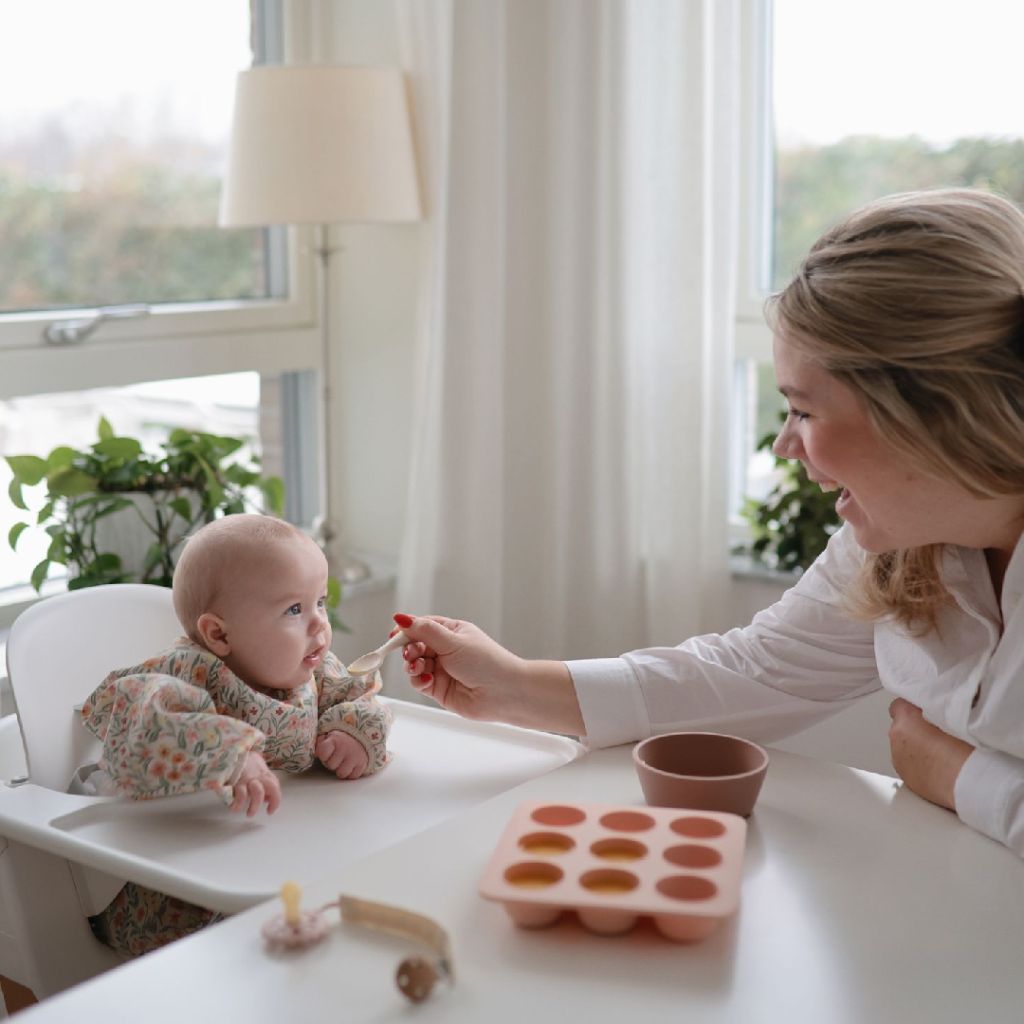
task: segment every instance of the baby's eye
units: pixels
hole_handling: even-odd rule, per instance
[[[301,615],[302,609],[300,603],[295,603],[286,610],[286,615]]]
[[[322,608],[326,607],[327,600],[326,595],[319,597],[317,604],[318,608]]]

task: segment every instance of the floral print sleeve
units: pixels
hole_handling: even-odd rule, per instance
[[[381,687],[379,672],[369,676],[351,677],[332,653],[328,653],[317,673],[319,688],[319,712],[318,735],[340,730],[356,738],[367,751],[369,762],[365,774],[376,772],[391,760],[385,743],[392,719],[390,708],[374,698]]]
[[[233,784],[249,751],[260,752],[264,741],[263,733],[248,724],[218,712],[214,700],[202,686],[154,669],[168,667],[165,657],[111,673],[86,701],[82,709],[83,723],[104,745],[98,766],[108,774],[120,795],[139,800],[212,789],[230,804]]]

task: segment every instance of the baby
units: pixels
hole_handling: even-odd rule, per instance
[[[109,791],[138,800],[210,789],[217,792],[232,809],[254,815],[263,804],[271,814],[281,802],[280,785],[270,769],[301,773],[318,761],[340,779],[355,779],[378,770],[388,762],[386,743],[391,711],[373,697],[380,687],[379,676],[350,677],[330,650],[332,634],[326,611],[327,560],[315,543],[293,525],[267,516],[236,513],[205,525],[186,543],[173,578],[174,607],[186,636],[144,663],[112,672],[83,704],[83,722],[104,744],[99,764]],[[93,925],[103,940],[127,953],[143,952],[187,932],[190,910],[200,911],[200,927],[213,915],[129,884]]]

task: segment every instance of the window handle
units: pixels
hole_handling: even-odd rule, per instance
[[[151,311],[150,306],[143,304],[127,304],[101,307],[90,317],[52,322],[48,324],[44,331],[44,340],[51,345],[64,345],[80,343],[96,330],[106,320],[134,318],[148,315]]]

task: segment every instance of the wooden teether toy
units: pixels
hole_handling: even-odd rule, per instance
[[[420,942],[429,948],[433,956],[412,955],[402,960],[396,972],[396,985],[406,998],[415,1003],[423,1002],[431,993],[438,980],[454,981],[450,940],[444,928],[430,918],[405,909],[343,895],[338,900],[311,911],[301,909],[301,890],[295,882],[285,882],[280,891],[284,912],[263,924],[262,933],[266,946],[273,950],[298,950],[321,941],[327,933],[329,925],[325,911],[337,906],[342,922],[360,925]]]

